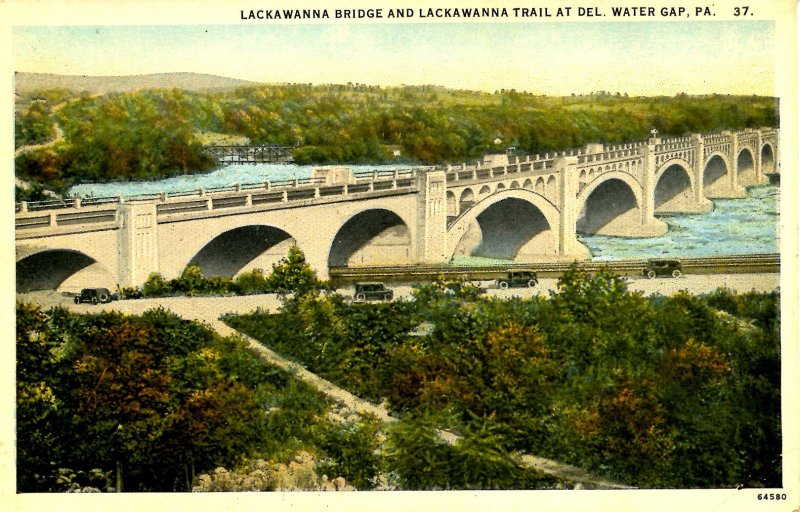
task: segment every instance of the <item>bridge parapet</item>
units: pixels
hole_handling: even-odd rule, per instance
[[[498,181],[507,178],[511,175],[530,176],[536,176],[553,173],[554,159],[546,155],[547,158],[540,158],[536,154],[536,158],[514,160],[516,161],[507,165],[490,167],[467,166],[457,167],[448,166],[446,173],[446,179],[448,183],[453,182]]]
[[[117,211],[121,204],[155,204],[156,218],[164,219],[183,214],[197,215],[204,211],[214,216],[219,210],[240,209],[267,209],[284,208],[288,205],[299,206],[348,200],[357,200],[375,197],[418,192],[418,170],[401,171],[378,171],[356,174],[353,183],[325,185],[319,180],[288,180],[237,185],[177,193],[152,193],[129,197],[74,199],[55,202],[31,203],[20,203],[15,218],[17,238],[29,236],[25,232],[41,234],[42,228],[59,231],[73,231],[107,229],[116,229],[118,222]]]
[[[736,133],[738,140],[739,146],[748,145],[752,147],[756,151],[760,151],[759,143],[759,139],[760,133],[756,131],[747,130],[739,132]]]

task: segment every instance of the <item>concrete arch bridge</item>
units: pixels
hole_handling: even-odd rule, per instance
[[[577,232],[636,237],[662,235],[668,227],[653,215],[662,212],[705,212],[713,208],[709,198],[745,196],[745,187],[759,184],[778,171],[778,130],[768,128],[666,139],[652,137],[646,141],[617,145],[590,144],[583,148],[563,153],[515,157],[492,155],[477,162],[441,168],[358,173],[342,167],[317,168],[310,179],[249,184],[188,193],[25,203],[16,204],[17,290],[68,289],[83,286],[139,286],[153,271],[174,278],[189,264],[198,264],[206,275],[233,275],[252,268],[268,269],[296,243],[323,279],[332,267],[445,263],[459,255],[474,255],[523,261],[567,261],[588,258],[588,249],[577,241]]]

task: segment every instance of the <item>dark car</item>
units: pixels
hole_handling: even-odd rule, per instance
[[[384,283],[376,282],[370,282],[368,283],[357,283],[355,286],[354,298],[359,301],[370,300],[392,300],[393,296],[393,290],[387,289]]]
[[[117,300],[119,297],[106,288],[88,288],[80,290],[82,291],[74,297],[75,304],[86,303],[90,303],[94,304],[103,303],[109,303],[113,300]]]
[[[680,261],[674,260],[659,260],[653,259],[648,261],[643,270],[643,275],[651,279],[660,276],[671,276],[678,279],[682,274]]]
[[[497,283],[500,288],[505,289],[511,287],[526,287],[533,288],[538,282],[538,278],[536,272],[530,271],[511,271],[504,277],[498,279]]]

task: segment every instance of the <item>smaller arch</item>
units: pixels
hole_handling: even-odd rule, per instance
[[[447,209],[446,216],[456,216],[458,213],[458,205],[455,194],[451,191],[448,190],[446,193],[446,201]]]
[[[533,188],[533,183],[531,179],[529,178],[528,178],[523,182],[523,186],[522,188],[526,190],[532,190]]]
[[[482,200],[483,199],[491,194],[491,189],[488,185],[484,185],[480,190],[478,196],[478,201]]]
[[[770,174],[775,172],[776,170],[775,154],[774,149],[771,143],[766,142],[762,145],[761,152],[761,166],[763,174]]]
[[[520,185],[518,181],[515,180],[511,182],[510,187],[512,189],[516,189],[520,188]]]
[[[540,194],[543,195],[545,194],[545,182],[543,177],[539,177],[536,181],[534,189],[535,192]]]
[[[548,177],[546,184],[546,194],[548,197],[557,195],[557,182],[556,177],[552,175]]]

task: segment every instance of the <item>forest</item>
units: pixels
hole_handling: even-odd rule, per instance
[[[524,154],[569,149],[591,142],[618,143],[646,138],[653,127],[665,136],[779,125],[777,98],[726,95],[657,97],[631,97],[603,92],[587,96],[549,97],[506,89],[492,93],[445,89],[434,86],[377,87],[356,84],[338,85],[285,84],[242,87],[225,92],[204,93],[162,89],[94,96],[72,91],[36,91],[18,102],[15,123],[15,148],[32,147],[17,154],[14,164],[17,177],[62,193],[75,183],[149,179],[207,171],[219,165],[203,146],[232,139],[252,144],[278,144],[294,147],[293,159],[300,164],[355,163],[457,163],[511,147]]]
[[[17,459],[19,491],[171,491],[323,489],[327,487],[363,489],[558,489],[570,484],[520,466],[514,455],[528,453],[568,463],[620,484],[643,488],[781,487],[780,335],[779,293],[734,294],[722,289],[707,295],[645,296],[627,289],[624,279],[602,270],[592,274],[574,267],[559,279],[557,291],[548,296],[508,299],[489,298],[472,287],[437,280],[417,287],[411,300],[388,303],[350,303],[341,296],[310,287],[285,297],[280,312],[223,317],[228,324],[358,396],[387,405],[399,422],[385,425],[368,416],[335,417],[329,399],[257,357],[239,338],[221,338],[208,328],[157,309],[136,317],[108,312],[88,316],[17,303]],[[461,439],[451,446],[437,437],[437,429],[455,433]]]

